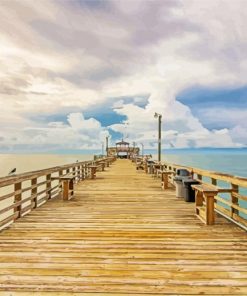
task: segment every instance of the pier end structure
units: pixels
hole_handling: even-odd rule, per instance
[[[107,150],[107,156],[111,157],[114,156],[118,158],[121,158],[130,159],[134,157],[139,156],[140,150],[140,148],[136,146],[136,144],[137,143],[133,142],[133,146],[130,146],[130,143],[125,141],[122,138],[122,141],[116,143],[114,147],[108,147]]]

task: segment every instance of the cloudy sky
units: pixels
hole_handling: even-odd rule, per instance
[[[44,0],[40,1],[26,0],[0,0],[0,151],[45,151],[75,149],[96,149],[101,147],[101,143],[109,134],[112,143],[123,137],[130,142],[144,143],[145,147],[155,148],[157,143],[157,120],[153,117],[155,111],[163,115],[163,147],[245,147],[247,143],[247,0],[241,0],[83,0]]]

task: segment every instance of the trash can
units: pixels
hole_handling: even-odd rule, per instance
[[[175,184],[176,190],[176,197],[180,197],[184,198],[184,194],[183,180],[188,179],[188,178],[191,179],[191,176],[189,171],[185,169],[177,169],[176,171],[177,175],[175,176],[173,180]]]
[[[185,189],[183,185],[183,181],[186,180],[192,180],[187,176],[175,176],[173,180],[174,180],[176,191],[176,197],[179,197],[183,198],[185,197],[185,193],[184,191]]]
[[[192,188],[191,185],[198,184],[200,184],[200,182],[196,180],[192,179],[185,179],[181,182],[183,183],[182,188],[183,186],[182,192],[183,190],[184,197],[183,195],[185,201],[188,202],[195,202],[195,192]]]
[[[148,166],[148,174],[153,174],[154,170],[154,166],[155,162],[153,161],[149,161],[147,162]]]
[[[187,177],[191,175],[191,173],[186,169],[177,169],[176,174],[177,172],[177,176],[181,176],[186,177],[187,175]]]

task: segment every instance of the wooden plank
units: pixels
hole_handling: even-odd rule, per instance
[[[0,234],[0,295],[55,295],[109,296],[138,295],[246,295],[247,283],[247,237],[244,231],[217,214],[215,225],[208,227],[198,220],[194,213],[194,204],[188,204],[176,198],[173,190],[168,189],[164,192],[160,187],[160,181],[152,178],[141,171],[136,171],[134,164],[127,160],[118,160],[111,168],[99,173],[97,178],[93,180],[88,179],[76,185],[73,198],[69,201],[63,202],[61,198],[55,198],[20,219]]]

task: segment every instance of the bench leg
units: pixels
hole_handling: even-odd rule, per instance
[[[214,195],[210,194],[211,195],[207,194],[203,194],[205,195],[206,205],[206,224],[209,225],[213,225],[215,222],[214,204]]]
[[[70,180],[69,183],[69,193],[70,199],[74,194],[74,184],[73,180]]]
[[[69,180],[64,180],[63,183],[63,200],[67,200],[65,201],[69,200]]]
[[[91,179],[94,179],[96,176],[96,168],[91,168]]]
[[[168,189],[168,176],[169,175],[165,174],[162,173],[161,177],[162,175],[162,189],[165,189],[163,190]]]
[[[195,194],[195,205],[197,210],[197,207],[199,207],[203,206],[203,196],[202,192],[196,191]],[[199,211],[198,213],[196,209],[196,214],[199,214]]]

